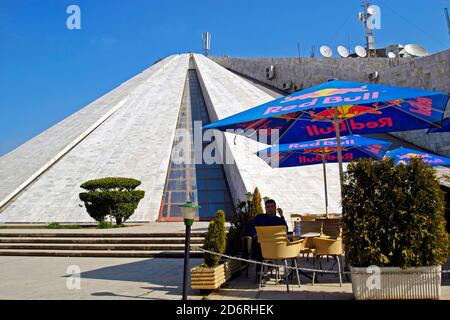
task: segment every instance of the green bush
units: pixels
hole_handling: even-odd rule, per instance
[[[210,221],[207,234],[206,233],[203,249],[223,254],[225,252],[226,242],[225,214],[222,210],[218,210],[215,217]],[[207,253],[204,253],[204,259],[206,267],[212,267],[217,266],[221,258],[220,256]]]
[[[252,201],[250,203],[250,208],[247,202],[243,201],[238,203],[233,217],[230,222],[230,227],[227,236],[227,242],[226,251],[228,255],[238,255],[243,249],[242,237],[247,233],[247,229],[248,223],[258,214],[265,213],[261,205],[261,195],[258,189],[259,188],[255,188]]]
[[[234,214],[230,222],[230,227],[227,236],[227,240],[226,251],[228,255],[236,256],[242,251],[243,247],[242,241],[242,237],[246,234],[247,230],[248,223],[257,215],[253,213],[249,208],[246,202],[242,202],[238,203]]]
[[[141,199],[145,196],[145,192],[141,190],[132,190],[140,185],[140,181],[134,179],[122,178],[102,178],[104,179],[90,180],[80,186],[89,192],[80,193],[79,197],[85,204],[86,210],[92,218],[99,222],[104,221],[106,216],[110,215],[115,218],[117,225],[120,225],[130,218],[136,209]]]
[[[414,159],[408,166],[402,164],[396,167],[392,159],[377,161],[363,159],[357,162],[353,162],[348,165],[343,191],[342,205],[343,213],[343,229],[344,243],[347,259],[350,264],[357,267],[365,267],[371,265],[408,267],[442,265],[448,259],[448,238],[445,227],[443,194],[440,188],[433,169],[418,159]]]
[[[251,203],[251,207],[252,213],[255,217],[257,214],[261,214],[264,213],[264,209],[263,209],[261,204],[262,202],[262,198],[258,188],[256,187],[253,194],[253,198]]]
[[[60,229],[64,228],[58,223],[54,222],[52,223],[51,223],[47,225],[47,229]]]
[[[100,229],[109,229],[113,227],[111,223],[104,220],[105,221],[101,221],[97,223],[99,224],[96,226]]]
[[[130,191],[135,189],[142,184],[140,180],[130,178],[110,177],[109,178],[105,178],[90,180],[82,184],[80,187],[86,190],[91,191],[110,191],[114,190],[123,191]]]

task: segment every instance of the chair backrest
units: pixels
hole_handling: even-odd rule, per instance
[[[323,234],[332,238],[338,238],[342,237],[342,226],[341,224],[342,220],[340,219],[324,219],[323,222]]]
[[[302,215],[301,217],[301,221],[315,221],[316,219],[317,218],[313,215]]]
[[[313,238],[313,242],[315,247],[315,254],[318,255],[342,255],[343,253],[343,246],[342,239],[336,239],[338,240],[333,239],[316,237],[317,238]]]
[[[293,244],[291,244],[287,237],[287,228],[284,226],[256,226],[258,241],[261,246],[261,250],[263,258],[273,260],[294,258],[298,256],[300,252],[303,241]]]
[[[313,232],[322,233],[323,225],[322,221],[301,221],[301,232],[302,234],[305,233]]]

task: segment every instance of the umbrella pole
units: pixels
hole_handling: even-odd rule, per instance
[[[337,142],[338,164],[339,162],[339,174],[340,180],[341,194],[342,196],[343,188],[344,177],[343,175],[342,154],[341,144],[340,133],[340,122],[338,116],[338,111],[337,106],[333,106],[334,112],[334,117],[335,129]]]
[[[324,187],[325,193],[325,202],[326,216],[327,220],[329,218],[328,209],[328,201],[327,184],[326,167],[326,163],[325,152],[324,148],[322,148],[323,166]]]

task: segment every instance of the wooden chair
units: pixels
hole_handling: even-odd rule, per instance
[[[322,221],[323,223],[323,228],[322,226],[323,235],[321,236],[326,236],[330,238],[337,239],[341,237],[342,237],[342,224],[341,226],[342,220],[340,219],[326,219]]]
[[[317,237],[312,239],[315,247],[314,254],[314,262],[315,268],[319,266],[322,270],[322,265],[320,259],[323,256],[334,256],[337,260],[340,284],[342,287],[342,276],[341,263],[340,259],[342,258],[343,254],[343,247],[342,238],[334,239],[323,237]],[[316,271],[313,274],[312,284],[314,285]]]
[[[292,259],[295,267],[298,268],[297,263],[297,259],[304,244],[304,239],[290,242],[287,236],[287,230],[285,226],[258,226],[256,227],[258,242],[260,242],[263,259],[263,263],[276,260],[283,260],[285,265],[285,280],[288,292],[289,292],[288,271],[288,259]],[[265,266],[263,265],[260,273],[259,288],[260,290]],[[296,274],[299,287],[300,285],[300,281],[298,269],[296,269]]]

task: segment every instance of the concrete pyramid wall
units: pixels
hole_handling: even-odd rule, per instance
[[[81,183],[89,179],[107,176],[129,176],[142,180],[141,188],[147,192],[133,217],[132,221],[149,221],[155,219],[160,205],[175,129],[189,61],[189,54],[171,56],[156,64],[86,107],[47,130],[10,153],[0,158],[0,199],[3,203],[15,196],[14,200],[6,204],[0,214],[0,223],[92,222],[78,198]]]
[[[0,208],[4,202],[0,215],[0,223],[76,223],[93,222],[78,197],[81,191],[80,184],[89,179],[110,176],[134,177],[142,181],[141,188],[147,193],[129,222],[151,222],[158,218],[170,156],[190,58],[189,54],[171,56],[156,64],[68,118],[57,124],[0,159]],[[243,137],[225,134],[225,138],[235,163],[224,166],[233,200],[243,199],[246,192],[258,187],[263,195],[275,199],[286,213],[324,213],[323,175],[321,165],[286,169],[272,169],[253,153],[267,146]],[[215,121],[273,99],[269,94],[202,55],[193,55],[195,65],[211,120]],[[338,173],[337,165],[330,163],[327,167],[330,212],[340,212]]]

